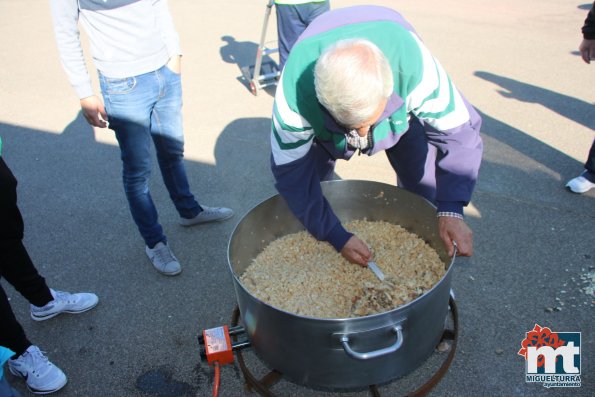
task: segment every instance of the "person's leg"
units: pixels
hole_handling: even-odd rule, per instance
[[[595,138],[590,149],[589,154],[584,166],[587,172],[587,175],[585,176],[590,182],[595,183]]]
[[[49,288],[46,283],[45,278],[40,275],[31,260],[26,249],[20,240],[12,241],[0,241],[0,275],[6,279],[19,293],[33,305],[41,307],[52,301],[54,299]]]
[[[323,2],[319,2],[306,4],[304,8],[303,7],[303,12],[300,12],[301,17],[303,22],[305,23],[306,27],[317,17],[330,9],[330,3],[328,0]]]
[[[159,165],[164,183],[177,210],[182,218],[193,218],[202,210],[190,189],[183,159],[184,153],[184,143],[182,113],[182,91],[180,75],[173,72],[165,66],[158,71],[162,85],[162,94],[155,105],[151,115],[151,134],[156,150]]]
[[[151,138],[150,134],[151,112],[159,94],[159,79],[155,72],[139,76],[120,79],[108,78],[100,74],[100,82],[109,123],[109,128],[115,131],[116,137],[119,143],[123,165],[123,180],[124,188],[132,216],[147,246],[151,248],[160,242],[167,241],[162,228],[158,221],[158,214],[149,190],[149,181],[151,170]]]
[[[28,339],[22,327],[15,317],[5,292],[0,284],[0,322],[3,324],[0,328],[0,345],[8,348],[14,352],[16,356],[19,356],[25,352],[32,344]]]
[[[0,156],[0,241],[22,240],[24,227],[22,217],[17,205],[17,181],[12,172],[4,161]]]
[[[573,178],[566,183],[566,187],[571,191],[578,194],[585,193],[594,188],[595,188],[595,139],[591,146],[588,157],[584,165],[584,169],[579,176]]]
[[[313,20],[320,15],[330,9],[330,4],[328,0],[324,2],[309,3],[294,5],[277,5],[277,21],[279,56],[280,59],[279,68],[281,71],[292,48],[299,37]]]
[[[391,165],[397,174],[397,185],[421,196],[433,203],[435,202],[436,190],[435,168],[436,148],[428,143],[424,128],[420,121],[413,116],[410,121],[410,125],[409,129],[401,138],[397,144],[386,150],[386,154]]]
[[[4,277],[10,283],[31,303],[43,305],[53,300],[51,293],[44,280],[38,273],[31,261],[26,250],[22,244],[23,230],[23,221],[17,205],[16,179],[1,157],[0,159],[0,277]],[[66,382],[66,378],[62,371],[51,363],[28,339],[22,327],[15,317],[4,289],[0,286],[0,345],[8,348],[15,353],[8,365],[10,372],[25,379],[28,387],[36,393],[50,393],[63,387]]]
[[[26,249],[22,243],[24,224],[17,202],[17,180],[2,158],[0,156],[0,276],[5,278],[16,290],[32,304],[42,306],[50,302],[53,298],[44,278],[40,275],[31,260]]]
[[[31,305],[31,317],[37,321],[46,320],[64,312],[73,313],[81,313],[94,307],[97,303],[98,299],[96,295],[88,293],[82,293],[72,294],[64,292],[50,290],[44,278],[39,274],[22,242],[24,226],[23,220],[17,205],[16,179],[0,156],[0,277],[4,277]],[[16,321],[9,306],[3,306],[0,310],[4,324],[4,318],[6,318],[7,326],[6,332],[14,337],[17,345],[14,349],[9,345],[5,345],[20,354],[23,347],[27,348],[22,330]],[[4,304],[8,305],[7,299]],[[5,295],[1,298],[6,299]]]
[[[302,21],[298,12],[298,7],[301,6],[282,4],[276,4],[277,26],[279,60],[280,58],[279,69],[282,70],[291,49],[299,36],[305,29],[307,25]]]

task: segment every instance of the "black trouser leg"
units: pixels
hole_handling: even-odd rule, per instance
[[[31,260],[26,249],[22,243],[24,228],[23,220],[17,204],[17,180],[0,156],[0,277],[4,277],[9,283],[31,303],[37,306],[43,306],[53,299],[44,279],[38,272]]]
[[[23,329],[15,317],[5,292],[0,284],[0,320],[3,324],[0,328],[0,345],[8,348],[15,352],[18,357],[20,355],[32,344],[27,338]]]
[[[594,140],[591,146],[589,154],[586,162],[585,163],[585,169],[591,173],[592,174],[590,175],[595,177],[595,140]],[[590,181],[595,183],[595,180]]]
[[[43,306],[53,299],[51,293],[42,276],[38,273],[22,243],[24,227],[22,217],[17,205],[17,180],[0,156],[0,278],[3,277],[20,293],[31,303],[37,306]],[[11,308],[4,290],[0,287],[0,338],[1,344],[20,354],[30,345],[21,326],[17,321]]]
[[[12,241],[0,241],[0,277],[4,278],[26,299],[32,304],[36,306],[43,306],[50,302],[53,298],[44,278],[40,275],[31,260],[25,248],[20,240],[14,240]]]

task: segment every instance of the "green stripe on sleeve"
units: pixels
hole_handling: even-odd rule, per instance
[[[422,112],[418,113],[418,117],[425,118],[432,118],[437,119],[442,117],[447,114],[451,113],[455,109],[454,92],[454,88],[452,82],[448,78],[449,95],[449,99],[448,106],[444,110],[437,112]]]
[[[293,132],[303,132],[311,129],[311,127],[297,127],[289,125],[285,123],[284,122],[282,117],[278,110],[276,103],[275,104],[273,109],[274,113],[274,116],[277,121],[282,128],[286,131]]]
[[[315,134],[312,134],[306,139],[299,140],[295,142],[286,143],[282,141],[281,137],[278,132],[275,126],[274,121],[272,124],[272,131],[279,146],[282,150],[289,150],[297,148],[306,144],[311,140],[313,139],[314,135]]]

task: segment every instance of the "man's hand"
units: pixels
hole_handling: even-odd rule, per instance
[[[93,95],[94,96],[87,97],[80,100],[83,115],[88,123],[93,126],[101,128],[107,127],[107,114],[103,104],[97,96]]]
[[[372,255],[367,245],[361,240],[357,236],[353,235],[347,242],[341,251],[341,255],[350,262],[361,266],[366,267],[368,262],[371,258]]]
[[[581,54],[582,59],[588,64],[590,64],[590,60],[595,59],[595,40],[593,40],[583,39],[579,46],[579,50]]]
[[[457,245],[457,254],[461,256],[471,256],[473,253],[473,248],[472,231],[463,220],[455,217],[442,216],[438,218],[438,222],[439,234],[445,245],[449,256],[452,256],[454,252],[454,248],[453,241],[455,241]]]

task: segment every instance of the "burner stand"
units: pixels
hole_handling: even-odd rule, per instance
[[[450,315],[452,319],[453,328],[444,330],[441,341],[451,341],[451,347],[448,355],[441,365],[424,384],[420,386],[412,392],[407,393],[407,397],[421,397],[426,395],[437,385],[447,372],[455,355],[458,339],[458,331],[459,327],[458,314],[458,310],[454,299],[452,293],[449,302]],[[277,397],[270,389],[283,377],[282,373],[274,369],[259,379],[248,369],[241,350],[237,350],[236,355],[238,363],[245,380],[246,388],[250,391],[255,391],[263,397]],[[240,315],[239,308],[236,306],[233,311],[231,325],[233,327],[239,324]],[[378,384],[369,386],[370,395],[376,397],[381,396]],[[231,337],[235,342],[238,336],[234,335]]]

